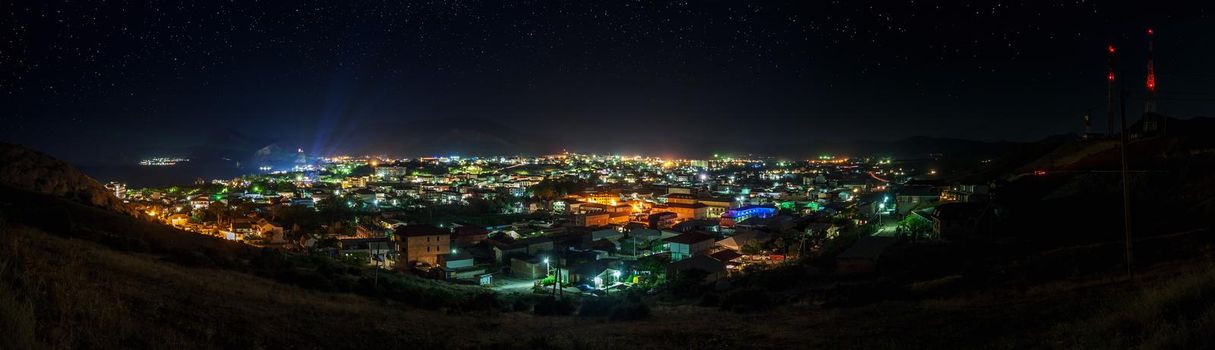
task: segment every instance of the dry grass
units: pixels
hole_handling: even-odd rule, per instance
[[[773,339],[762,326],[765,316],[739,316],[710,309],[682,306],[656,306],[653,319],[640,322],[610,322],[603,319],[570,317],[538,317],[523,313],[465,313],[425,310],[355,295],[317,292],[241,273],[209,268],[192,268],[164,262],[152,256],[114,251],[95,243],[49,235],[28,227],[5,227],[0,253],[3,269],[0,283],[0,324],[14,336],[2,337],[4,348],[284,348],[349,348],[392,347],[410,344],[419,348],[611,348],[623,346],[646,348],[723,348],[761,344],[744,339],[762,339],[773,347],[799,343],[795,337]]]
[[[1090,317],[1061,325],[1056,331],[1065,342],[1079,346],[1109,348],[1175,349],[1190,348],[1215,348],[1215,270],[1204,264],[1199,267],[1164,279],[1146,279],[1139,282],[1147,288],[1123,293],[1112,302],[1102,307]]]
[[[1185,278],[1142,296],[1129,291],[1127,282],[1102,274],[1080,279],[1036,281],[957,292],[950,278],[915,284],[924,296],[826,310],[807,299],[759,313],[733,313],[711,308],[654,302],[650,319],[634,322],[610,322],[604,318],[538,317],[524,313],[465,312],[417,309],[407,301],[325,292],[284,283],[280,276],[257,277],[247,262],[257,254],[238,246],[187,236],[182,238],[151,224],[113,219],[113,215],[86,210],[70,210],[72,222],[61,228],[50,224],[38,229],[23,225],[61,217],[20,210],[16,205],[5,208],[7,214],[19,212],[22,224],[0,224],[0,327],[0,349],[51,348],[440,348],[597,349],[620,348],[660,349],[743,348],[946,348],[1135,347],[1162,348],[1208,344],[1194,334],[1214,334],[1215,310],[1208,301],[1215,297],[1215,277]],[[165,257],[201,252],[212,264],[185,264]],[[1178,268],[1172,265],[1149,274],[1152,283],[1172,281]],[[430,280],[417,283],[423,289],[447,288]],[[1137,297],[1150,301],[1142,304],[1121,301]],[[1114,332],[1118,337],[1102,337],[1103,332]]]
[[[791,304],[763,313],[732,313],[710,308],[673,304],[656,304],[651,319],[635,322],[610,322],[601,318],[539,317],[524,313],[464,313],[416,309],[399,303],[349,294],[319,292],[227,270],[187,267],[162,261],[151,255],[118,252],[92,242],[49,235],[31,228],[6,226],[0,245],[0,323],[7,335],[0,338],[0,348],[371,348],[380,347],[442,348],[593,349],[624,348],[655,349],[680,348],[923,348],[1126,347],[1169,348],[1199,344],[1192,335],[1212,329],[1215,316],[1215,273],[1180,279],[1144,293],[1143,303],[1130,303],[1104,313],[1092,300],[1122,300],[1112,296],[1129,295],[1125,284],[1106,278],[1069,281],[1020,290],[991,290],[924,300],[887,301],[851,308],[823,309],[810,303]],[[1163,280],[1174,268],[1151,274]],[[1112,331],[1122,336],[1112,339],[1100,336]]]

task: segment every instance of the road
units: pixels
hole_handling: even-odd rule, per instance
[[[871,236],[886,237],[893,237],[897,235],[898,220],[892,215],[880,215],[880,223],[876,231]]]
[[[534,283],[535,280],[506,277],[498,277],[493,285],[489,287],[491,289],[497,292],[505,294],[531,294]]]

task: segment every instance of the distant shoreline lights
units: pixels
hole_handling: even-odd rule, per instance
[[[172,166],[183,162],[187,162],[191,161],[187,158],[163,157],[158,157],[156,158],[145,159],[139,161],[139,165],[144,166]]]

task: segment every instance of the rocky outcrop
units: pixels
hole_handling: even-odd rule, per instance
[[[63,198],[139,217],[139,212],[124,203],[107,190],[104,186],[66,163],[50,156],[21,146],[0,142],[0,185]]]

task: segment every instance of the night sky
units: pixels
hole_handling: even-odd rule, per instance
[[[384,1],[240,1],[67,2],[27,1],[2,7],[0,50],[3,130],[0,139],[25,144],[77,163],[116,161],[162,149],[181,149],[239,138],[317,152],[379,151],[407,155],[415,151],[357,141],[417,135],[400,130],[423,120],[431,130],[483,122],[510,138],[526,138],[543,150],[610,151],[619,149],[658,152],[660,147],[716,151],[722,148],[848,140],[892,140],[919,135],[991,140],[1028,140],[1080,130],[1082,114],[1105,115],[1105,44],[1114,41],[1132,93],[1141,91],[1147,27],[1157,30],[1156,55],[1161,111],[1180,118],[1207,115],[1215,108],[1215,24],[1206,1],[1190,5],[1155,2],[1033,1],[913,1],[872,4],[856,1],[735,2],[565,1],[410,2]]]

